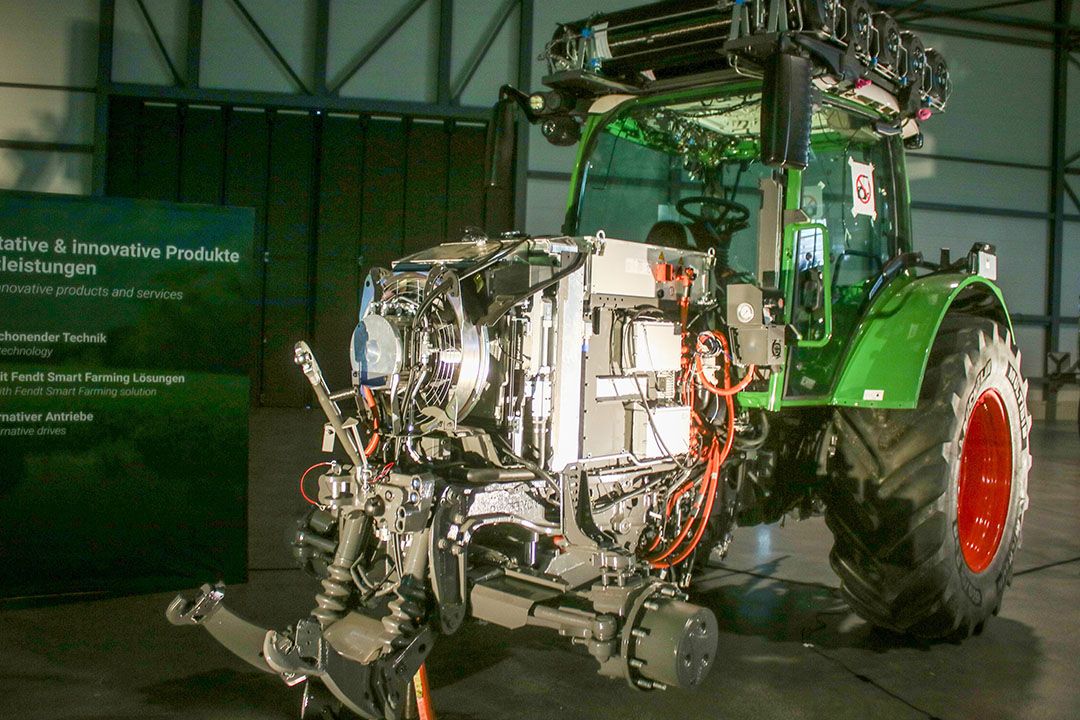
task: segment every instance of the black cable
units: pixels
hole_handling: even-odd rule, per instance
[[[493,434],[492,438],[501,446],[500,451],[509,458],[534,474],[537,478],[545,481],[556,493],[561,492],[561,486],[554,476],[546,471],[537,464],[519,455],[512,450],[504,438]]]
[[[486,270],[505,258],[509,256],[524,244],[529,243],[530,237],[524,237],[507,246],[501,241],[496,241],[500,243],[500,248],[482,262],[475,265],[464,272],[460,276],[461,281]]]
[[[549,278],[527,288],[522,292],[493,304],[488,311],[480,320],[480,324],[491,325],[498,321],[511,307],[532,295],[542,292],[565,277],[581,268],[584,264],[587,256],[587,252],[578,252],[573,261],[566,267],[556,272]]]

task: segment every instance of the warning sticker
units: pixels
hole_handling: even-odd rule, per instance
[[[876,198],[874,178],[874,164],[858,162],[849,157],[848,161],[851,171],[852,203],[852,213],[853,217],[864,215],[876,220]]]

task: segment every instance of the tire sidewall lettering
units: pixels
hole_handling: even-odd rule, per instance
[[[963,431],[966,435],[967,427],[967,423],[970,418],[972,411],[977,400],[981,395],[991,375],[993,368],[993,360],[991,357],[985,364],[977,375],[967,398],[964,412]]]
[[[1027,406],[1027,401],[1021,376],[1019,370],[1010,362],[1006,366],[1005,376],[1012,390],[1014,399],[1017,403],[1020,427],[1021,443],[1021,449],[1027,449],[1030,430],[1030,417]]]

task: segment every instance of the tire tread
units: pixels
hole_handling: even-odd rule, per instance
[[[856,612],[871,623],[900,632],[931,638],[967,636],[986,619],[969,615],[955,586],[948,580],[953,562],[947,491],[950,487],[948,455],[961,406],[960,382],[971,373],[986,345],[1005,340],[1014,356],[1016,348],[992,320],[956,314],[945,318],[929,357],[917,411],[838,408],[835,421],[842,470],[834,473],[826,501],[826,522],[835,537],[829,563],[839,577],[843,594]]]

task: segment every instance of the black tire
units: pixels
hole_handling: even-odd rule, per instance
[[[836,414],[838,445],[827,501],[826,521],[835,538],[830,563],[841,580],[843,594],[859,616],[880,627],[928,639],[961,638],[980,631],[987,618],[998,611],[1020,541],[1030,465],[1027,383],[1020,374],[1020,357],[1006,330],[987,319],[959,315],[946,317],[930,355],[919,404],[916,410],[841,409]],[[964,478],[964,531],[958,524],[962,461],[966,441],[968,456]],[[989,520],[984,526],[1001,530],[984,530],[973,519]],[[997,481],[981,485],[981,477],[993,477]]]

